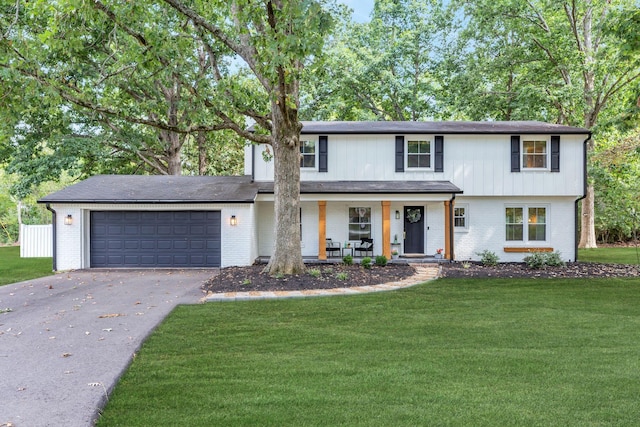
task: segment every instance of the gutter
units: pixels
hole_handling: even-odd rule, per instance
[[[449,225],[450,223],[449,232],[450,262],[454,261],[455,257],[454,248],[454,238],[455,234],[454,229],[455,229],[454,224],[454,204],[456,197],[456,193],[452,193],[452,196],[449,202]]]
[[[52,253],[52,261],[53,259],[52,270],[57,272],[57,212],[51,208],[49,203],[46,204],[46,209],[52,212],[52,246],[53,244]]]
[[[575,232],[574,230],[575,244],[574,253],[576,262],[578,261],[579,231],[579,226],[581,222],[579,215],[579,203],[587,197],[588,186],[587,185],[587,143],[591,140],[592,132],[589,132],[587,138],[583,142],[583,195],[577,199],[576,199],[574,207],[575,217]]]

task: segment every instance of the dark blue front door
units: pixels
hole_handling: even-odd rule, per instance
[[[404,254],[424,254],[424,206],[406,206],[404,209],[404,230],[405,234],[404,247]]]
[[[92,211],[90,217],[90,267],[219,267],[221,259],[220,211]]]

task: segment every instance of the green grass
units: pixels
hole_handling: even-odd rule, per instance
[[[112,395],[98,426],[211,425],[240,426],[388,426],[392,425],[565,426],[637,425],[640,411],[640,279],[573,280],[535,279],[488,280],[443,279],[400,291],[344,297],[206,304],[178,307],[144,345]]]
[[[640,264],[640,247],[614,247],[610,248],[579,249],[578,257],[579,261],[604,263],[625,264]]]
[[[52,274],[52,258],[20,258],[20,248],[16,246],[9,246],[7,247],[0,247],[0,285],[4,285],[41,277],[47,276]]]

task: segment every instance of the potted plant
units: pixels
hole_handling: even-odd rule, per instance
[[[443,250],[445,249],[440,248],[436,250],[435,258],[438,259],[442,259],[443,257]]]
[[[391,252],[392,259],[398,259],[399,255],[399,253],[397,249],[393,249]]]

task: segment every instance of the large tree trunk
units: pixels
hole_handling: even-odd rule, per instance
[[[207,136],[205,132],[198,132],[196,136],[197,145],[198,149],[198,173],[202,176],[206,175],[208,162],[207,162],[206,139]]]
[[[585,199],[583,199],[582,204],[581,229],[579,245],[580,248],[596,248],[597,246],[595,234],[595,228],[594,195],[594,188],[591,183],[587,188],[587,194]]]
[[[265,271],[272,275],[287,274],[297,274],[305,271],[301,253],[300,219],[299,215],[300,203],[300,146],[299,138],[301,126],[297,119],[297,110],[285,109],[284,113],[274,101],[272,107],[273,124],[274,180],[275,241],[272,255]]]

